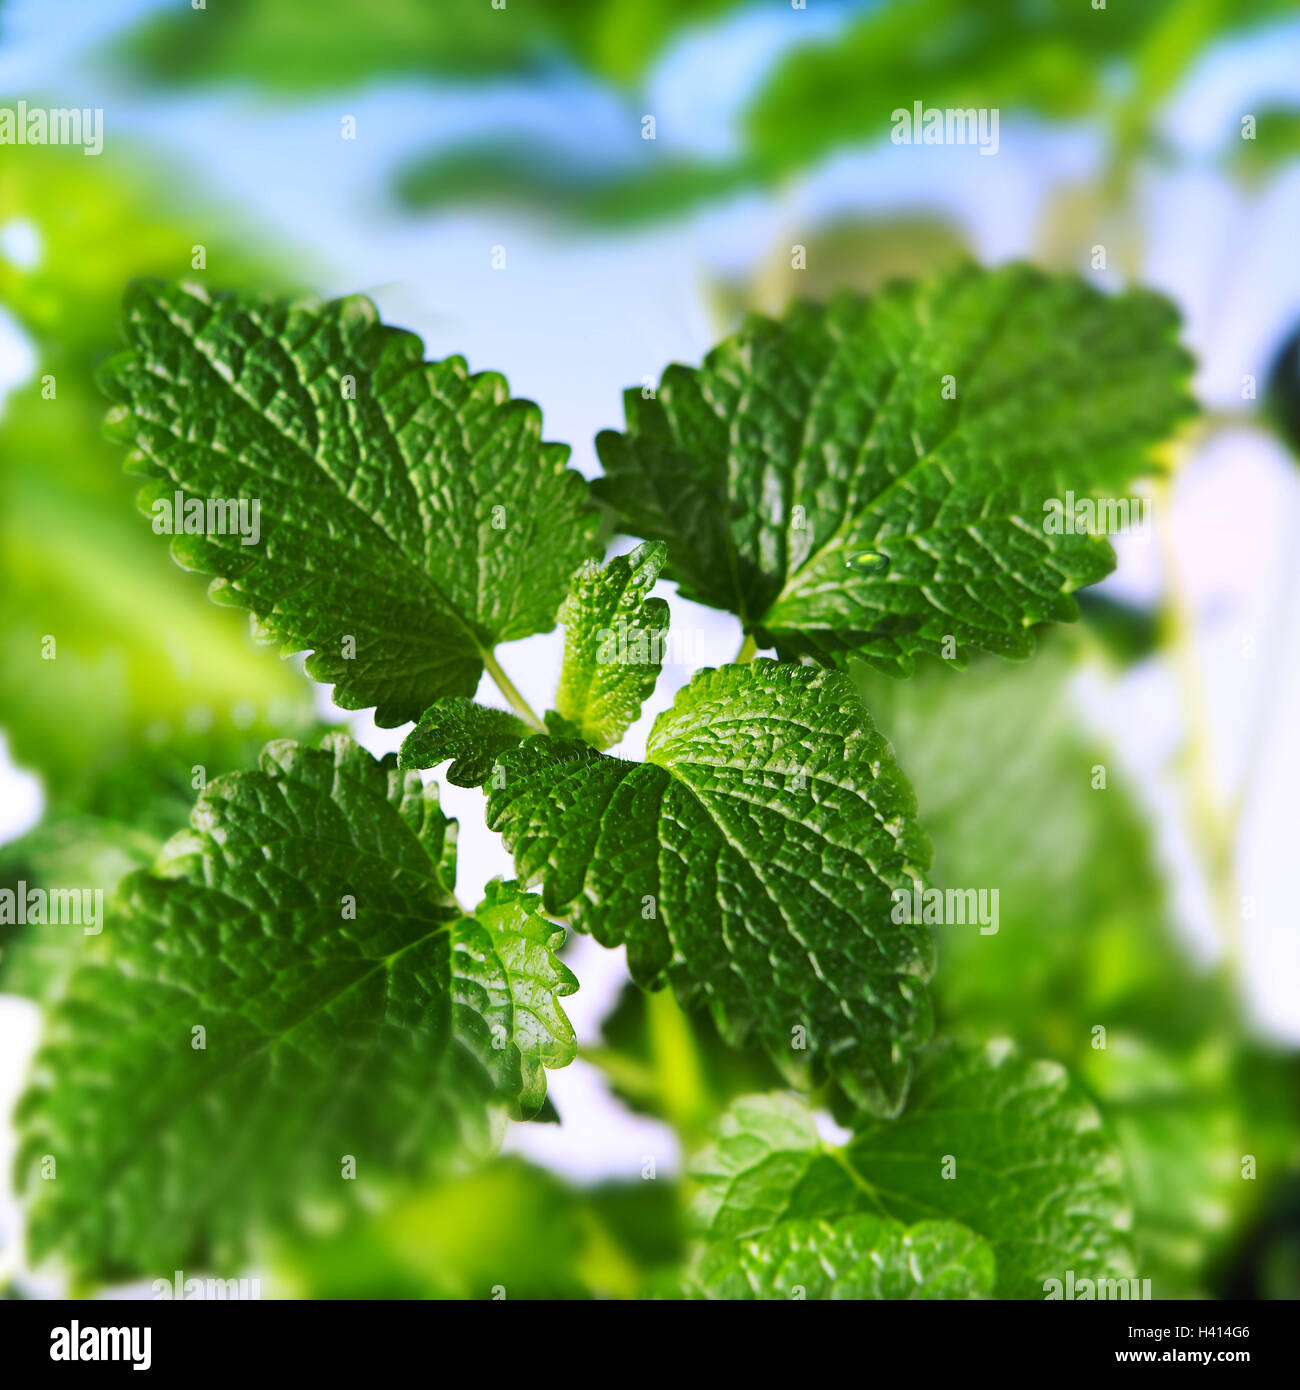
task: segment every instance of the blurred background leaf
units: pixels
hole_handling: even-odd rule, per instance
[[[268,1255],[276,1296],[321,1298],[570,1299],[636,1296],[645,1270],[676,1264],[685,1246],[675,1185],[666,1181],[603,1184],[581,1191],[548,1172],[514,1158],[504,1158],[464,1176],[437,1184],[399,1200],[382,1213]]]
[[[1025,664],[976,661],[962,674],[931,658],[905,683],[856,668],[863,699],[907,768],[934,848],[932,883],[999,890],[997,934],[982,935],[978,926],[940,926],[935,991],[941,1032],[985,1040],[1009,1033],[1029,1052],[1060,1060],[1089,1087],[1124,1149],[1138,1215],[1135,1227],[1142,1269],[1165,1298],[1205,1291],[1210,1266],[1230,1237],[1300,1160],[1296,1059],[1247,1042],[1233,983],[1225,973],[1196,968],[1173,935],[1166,892],[1149,828],[1124,779],[1116,755],[1083,731],[1069,684],[1092,643],[1088,633],[1064,629],[1045,636],[1038,654]],[[1259,1178],[1243,1181],[1241,1158],[1256,1155]]]
[[[6,658],[0,666],[0,722],[15,762],[42,775],[49,805],[65,809],[81,806],[109,770],[121,766],[147,733],[154,741],[236,715],[247,725],[260,718],[267,727],[312,704],[311,688],[297,672],[251,640],[246,617],[209,603],[201,581],[183,576],[133,501],[139,484],[123,475],[120,450],[101,435],[106,403],[92,382],[94,366],[120,343],[121,298],[128,279],[140,273],[189,274],[193,245],[203,242],[209,267],[227,283],[282,284],[275,257],[248,254],[224,217],[196,212],[192,221],[159,213],[174,202],[161,173],[146,177],[128,162],[84,159],[76,149],[29,150],[7,159],[0,191],[0,228],[8,228],[8,255],[0,255],[0,300],[29,340],[35,359],[34,378],[9,396],[0,419],[0,622],[6,635]],[[42,659],[44,638],[55,639],[55,660]]]
[[[205,14],[182,9],[149,17],[115,49],[140,76],[166,84],[223,81],[251,82],[280,93],[301,93],[381,78],[413,75],[474,78],[542,71],[558,63],[576,64],[615,83],[634,83],[681,28],[735,8],[741,0],[583,0],[511,0],[508,6],[440,0],[390,0],[361,10],[349,0],[224,0]]]
[[[76,786],[77,795],[60,794],[32,830],[0,846],[0,889],[35,888],[52,889],[72,884],[102,890],[106,902],[125,873],[152,865],[167,839],[187,826],[201,786],[226,773],[256,767],[262,747],[274,737],[317,741],[327,730],[302,703],[280,700],[263,717],[236,724],[230,715],[218,720],[208,710],[192,710],[185,727],[168,732],[160,723],[132,738],[119,763],[109,763],[101,757]],[[73,927],[0,924],[0,993],[19,995],[47,1005],[59,997],[67,972],[87,949],[102,949],[104,944]]]
[[[426,210],[464,202],[503,201],[597,226],[664,219],[748,189],[774,186],[842,149],[879,143],[890,135],[892,113],[923,99],[927,107],[995,107],[1003,117],[1026,113],[1058,121],[1101,115],[1118,161],[1160,144],[1153,120],[1157,106],[1213,42],[1292,13],[1292,0],[1153,0],[1101,9],[1049,0],[898,0],[894,3],[846,7],[845,22],[828,37],[819,32],[793,42],[772,67],[742,114],[736,152],[708,159],[659,154],[659,144],[642,139],[638,117],[630,116],[614,162],[594,163],[579,146],[561,150],[514,136],[447,144],[410,162],[398,173],[397,195],[410,208]],[[1286,142],[1277,121],[1268,140]]]

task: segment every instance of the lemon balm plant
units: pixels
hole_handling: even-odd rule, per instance
[[[1154,467],[1152,451],[1192,409],[1174,310],[1145,291],[1106,298],[1078,280],[1014,267],[960,272],[748,321],[695,368],[669,366],[657,388],[626,393],[626,427],[596,440],[605,475],[589,486],[542,433],[539,409],[456,357],[428,363],[418,338],[381,324],[368,300],[276,301],[142,281],[126,295],[127,349],[102,367],[111,434],[127,446],[146,514],[167,513],[175,559],[210,578],[212,599],[248,610],[258,636],[305,661],[340,706],[410,730],[398,755],[377,759],[345,737],[269,743],[257,767],[213,780],[155,866],[125,879],[111,923],[54,1003],[19,1119],[32,1258],[57,1257],[88,1282],[186,1267],[237,1269],[264,1235],[468,1165],[498,1145],[503,1123],[546,1113],[545,1070],[572,1061],[577,1045],[561,1001],[581,984],[558,956],[567,924],[625,952],[632,980],[709,1015],[726,1044],[764,1058],[781,1085],[734,1100],[696,1154],[695,1247],[656,1289],[680,1296],[1041,1297],[1045,1280],[1135,1276],[1122,1163],[1093,1107],[1060,1068],[1004,1044],[976,1047],[934,1040],[931,928],[891,910],[926,880],[930,848],[909,782],[848,674],[860,662],[905,681],[924,653],[961,668],[973,653],[1029,657],[1040,625],[1075,617],[1074,593],[1114,567],[1105,537],[1043,526],[1052,499],[1124,493]],[[610,755],[654,688],[672,615],[659,582],[740,618],[746,639],[736,662],[699,670],[652,726],[643,762]],[[483,788],[485,819],[515,858],[517,880],[490,884],[480,904],[457,899],[455,829],[420,773],[441,768],[454,785]],[[552,709],[529,709],[497,649],[562,623],[566,649]],[[258,500],[259,536],[182,523],[191,499],[206,519],[212,500]],[[638,545],[604,564],[596,550],[602,507]],[[850,1134],[842,1144],[822,1139],[816,1112],[829,1104]],[[486,673],[505,707],[476,700]]]

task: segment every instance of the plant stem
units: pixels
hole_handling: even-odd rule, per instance
[[[481,653],[485,668],[516,714],[535,731],[542,732],[544,726],[497,661],[493,652],[488,649]]]
[[[737,664],[752,661],[758,650],[753,634],[747,634],[734,660]]]

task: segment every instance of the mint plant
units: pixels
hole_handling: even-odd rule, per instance
[[[343,709],[372,709],[380,726],[414,725],[398,754],[376,759],[343,735],[268,743],[256,768],[216,778],[155,864],[124,879],[110,926],[68,973],[19,1114],[32,1257],[57,1256],[87,1283],[193,1265],[234,1270],[267,1240],[463,1171],[498,1144],[504,1123],[546,1116],[545,1069],[571,1062],[578,1046],[561,1001],[580,984],[560,958],[565,922],[607,947],[625,946],[631,979],[708,1015],[727,1046],[760,1057],[787,1088],[735,1099],[693,1161],[695,1249],[647,1291],[690,1297],[1032,1297],[1068,1270],[1115,1279],[1135,1274],[1128,1180],[1094,1105],[1059,1067],[998,1046],[933,1042],[934,933],[892,909],[927,880],[931,847],[911,785],[861,697],[862,665],[905,679],[924,653],[959,669],[975,651],[1027,658],[1040,624],[1076,617],[1074,593],[1114,567],[1105,536],[1044,528],[1045,502],[1123,490],[1153,467],[1152,451],[1192,409],[1174,310],[1145,291],[1105,298],[1080,282],[1014,266],[793,307],[782,320],[751,318],[696,368],[669,366],[658,389],[626,394],[627,430],[597,439],[605,475],[590,488],[500,376],[424,359],[419,339],[383,325],[366,299],[278,301],[140,281],[125,299],[126,349],[101,368],[111,435],[128,446],[147,515],[181,498],[260,498],[261,536],[182,531],[170,540],[177,561],[210,577],[213,600],[247,609],[260,638],[298,653]],[[671,610],[652,590],[664,577],[687,597],[737,614],[746,637],[736,661],[698,671],[651,728],[643,761],[612,755],[659,678]],[[477,906],[456,898],[456,829],[421,776],[444,766],[449,783],[484,789],[486,822],[514,857],[518,881],[491,883]],[[560,622],[566,646],[553,708],[537,714],[517,692],[497,648]],[[597,553],[601,506],[639,545],[603,563]],[[822,1138],[817,1112],[829,1109],[852,1136],[841,1146]],[[485,672],[509,708],[477,702]]]

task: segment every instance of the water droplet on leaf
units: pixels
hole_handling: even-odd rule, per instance
[[[865,550],[851,554],[846,561],[846,567],[856,572],[871,575],[880,575],[885,573],[891,564],[888,556],[875,550]]]

